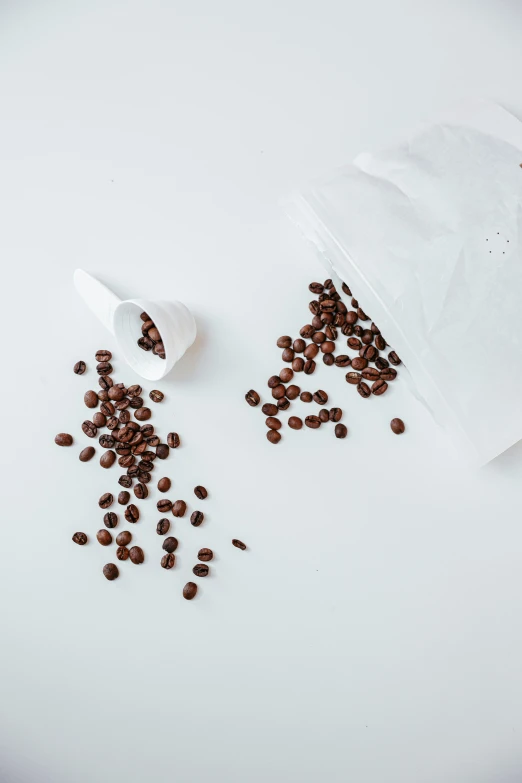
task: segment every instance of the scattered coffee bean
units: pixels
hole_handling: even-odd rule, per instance
[[[325,423],[329,421],[329,411],[326,409],[321,409],[319,412],[318,416],[321,422]]]
[[[139,483],[134,487],[134,493],[137,499],[143,499],[147,498],[148,494],[148,489],[146,485],[147,484]]]
[[[374,336],[373,332],[370,330],[364,330],[362,334],[361,339],[362,343],[366,345],[370,345],[373,342]]]
[[[130,397],[129,406],[133,409],[138,409],[142,407],[143,405],[143,398],[140,396],[136,396],[131,398]]]
[[[315,415],[310,415],[305,418],[305,425],[308,427],[312,429],[318,429],[321,425],[321,421],[319,417]]]
[[[176,500],[172,506],[172,513],[174,517],[180,517],[178,518],[184,517],[187,507],[185,501],[181,500]]]
[[[391,351],[388,355],[388,359],[391,364],[397,366],[401,364],[401,360],[398,355],[395,351]]]
[[[290,402],[286,397],[282,397],[284,398],[279,399],[277,403],[278,413],[281,411],[287,410],[290,406]]]
[[[307,324],[301,328],[300,333],[301,337],[305,339],[310,339],[315,331],[314,326],[310,324]]]
[[[118,503],[121,505],[127,505],[130,499],[130,493],[127,491],[121,491],[118,496]]]
[[[129,488],[132,486],[132,479],[129,475],[123,474],[118,480],[119,484],[124,487]]]
[[[117,515],[113,512],[107,512],[104,516],[104,523],[107,528],[112,528],[116,527],[118,523],[118,519]]]
[[[274,375],[269,378],[269,379],[267,383],[268,387],[272,389],[279,385],[280,385],[281,381],[280,377],[275,375]]]
[[[382,370],[381,369],[380,375],[381,379],[388,382],[395,380],[397,376],[397,371],[393,368],[386,368]]]
[[[207,565],[203,564],[200,563],[195,565],[192,570],[195,576],[200,577],[205,577],[207,576],[209,572],[209,568]]]
[[[96,352],[95,357],[95,358],[97,362],[109,362],[112,358],[112,353],[108,350],[101,349]]]
[[[324,292],[324,286],[321,284],[317,282],[313,282],[309,285],[309,289],[313,294],[318,295]]]
[[[304,372],[307,375],[312,375],[316,368],[316,364],[314,360],[310,359],[308,359],[305,363],[303,368]],[[325,354],[325,356],[330,356],[330,354]]]
[[[370,319],[369,318],[364,311],[360,308],[358,308],[357,311],[358,318],[363,321],[367,321]]]
[[[72,541],[77,544],[82,546],[86,544],[88,539],[87,538],[86,534],[82,532],[76,532],[72,537]]]
[[[114,447],[115,443],[114,434],[110,435],[106,434],[102,434],[99,439],[100,446],[106,449],[110,449]]]
[[[301,390],[300,389],[297,385],[293,384],[289,386],[288,386],[286,390],[286,396],[289,400],[293,400],[297,398],[299,395]]]
[[[289,336],[281,336],[277,341],[277,346],[282,349],[284,349],[289,348],[292,344],[292,338]]]
[[[335,407],[336,408],[331,408],[329,412],[329,420],[333,422],[338,422],[341,420],[343,413],[341,408]]]
[[[267,427],[272,430],[278,430],[282,427],[281,422],[278,418],[272,417],[267,417],[266,421],[265,422]]]
[[[286,367],[281,370],[281,371],[279,375],[280,381],[283,383],[287,383],[293,379],[294,373],[292,369],[287,367]]]
[[[312,342],[306,347],[304,351],[304,355],[306,359],[314,359],[317,355],[319,352],[319,346]]]
[[[116,552],[116,556],[118,560],[123,561],[127,560],[129,556],[129,551],[127,547],[122,545],[117,548]]]
[[[337,340],[338,336],[338,332],[336,328],[331,325],[327,325],[325,329],[325,334],[327,338],[327,342],[329,341],[333,341]],[[324,347],[326,343],[323,343],[321,348],[325,353]]]
[[[112,402],[110,401],[105,401],[100,407],[100,411],[107,417],[111,417],[113,416],[115,412],[115,408]]]
[[[109,376],[99,376],[98,381],[99,386],[102,391],[107,393],[107,399],[109,398],[108,391],[113,385],[113,379]],[[99,393],[98,396],[99,398]]]
[[[253,407],[257,406],[259,404],[260,400],[259,394],[254,390],[250,390],[245,396],[245,398],[248,404]]]
[[[75,364],[73,369],[75,374],[81,375],[85,373],[86,369],[86,364],[84,361],[80,360]]]
[[[385,369],[389,367],[389,363],[388,360],[381,356],[379,356],[375,361],[376,369],[381,370]]]
[[[364,330],[363,329],[360,325],[357,325],[353,327],[353,331],[354,335],[360,338],[362,335]]]
[[[282,360],[285,362],[290,363],[294,360],[295,356],[295,351],[291,348],[285,348],[282,353]]]
[[[81,462],[88,462],[93,457],[95,453],[95,449],[91,446],[84,448],[80,453],[79,458]]]
[[[335,427],[335,437],[341,439],[345,438],[347,435],[347,428],[344,424],[340,423],[338,423]]]
[[[319,302],[315,300],[312,300],[309,304],[309,309],[310,311],[314,316],[318,314],[320,307]]]
[[[280,384],[273,388],[272,389],[272,394],[273,398],[277,400],[282,398],[285,396],[286,392],[286,387],[282,384]]]
[[[302,428],[303,424],[302,419],[296,416],[291,416],[288,420],[288,424],[290,428],[295,430],[299,430]]]
[[[292,362],[292,370],[295,372],[301,372],[305,369],[305,362],[303,358],[299,357]],[[307,364],[312,360],[307,360],[306,364]]]
[[[367,367],[368,363],[367,359],[366,359],[362,357],[355,357],[352,361],[352,365],[353,369],[359,371],[364,369]]]
[[[388,388],[388,384],[384,380],[380,379],[374,382],[371,388],[372,394],[379,396],[385,393]]]
[[[128,531],[121,531],[116,538],[116,543],[120,546],[127,546],[130,542],[132,539],[132,534]]]
[[[145,407],[142,407],[135,410],[134,417],[139,421],[145,421],[151,418],[151,412],[149,408]]]
[[[104,376],[107,375],[111,375],[113,371],[112,365],[108,362],[100,362],[96,367],[97,373]]]
[[[346,367],[350,366],[351,362],[350,356],[346,355],[340,355],[335,358],[335,365],[339,367]]]
[[[108,393],[107,391],[102,389],[98,393],[98,399],[100,402],[104,402],[108,401]]]
[[[170,522],[167,518],[163,518],[158,521],[156,528],[156,531],[158,535],[164,535],[169,531],[170,527]]]
[[[267,433],[266,432],[266,436],[269,442],[273,444],[277,444],[281,439],[281,436],[279,432],[273,429],[269,429]]]
[[[166,498],[162,499],[160,499],[157,503],[157,510],[161,513],[168,513],[172,508],[172,501]]]
[[[400,434],[404,433],[405,429],[405,425],[402,419],[398,418],[395,418],[390,421],[390,426],[394,434]]]
[[[125,396],[122,389],[121,389],[116,386],[112,386],[108,391],[109,400],[117,402],[121,401]]]
[[[134,504],[129,504],[124,513],[125,518],[127,522],[131,523],[135,523],[139,520],[140,514],[138,507]]]
[[[156,448],[156,455],[158,458],[162,460],[166,459],[169,455],[170,451],[169,445],[160,443]]]
[[[133,564],[142,564],[144,561],[144,553],[141,547],[137,546],[133,546],[129,551],[129,558]]]
[[[236,539],[232,539],[232,545],[242,550],[246,550],[246,544],[245,544],[240,540]]]
[[[325,354],[331,354],[334,352],[335,348],[335,344],[333,341],[327,340],[321,344],[321,351]]]
[[[270,403],[267,403],[262,406],[262,413],[266,416],[275,416],[277,415],[279,411],[278,407],[274,404]]]
[[[316,403],[320,405],[324,405],[326,404],[328,400],[328,396],[326,392],[320,389],[313,394],[313,398]]]
[[[378,351],[374,345],[364,345],[360,350],[359,355],[363,358],[369,362],[373,362],[378,356]]]
[[[179,447],[180,443],[180,438],[178,434],[179,433],[169,433],[167,436],[167,444],[168,444],[170,448],[175,448]],[[258,397],[258,401],[254,404],[257,405],[259,401],[259,395]]]
[[[306,392],[302,392],[300,396],[300,400],[305,403],[309,403],[312,402],[313,398],[312,394],[309,392],[304,391]]]
[[[149,394],[150,399],[154,402],[157,403],[161,402],[164,398],[164,394],[160,391],[156,390],[152,390]]]
[[[301,338],[297,338],[293,343],[293,350],[297,353],[302,353],[304,350],[306,346],[306,342],[302,339]]]
[[[106,422],[107,420],[105,415],[104,414],[100,412],[96,412],[93,416],[92,420],[94,425],[98,428],[100,428],[106,426]]]
[[[369,381],[376,381],[380,379],[380,373],[377,369],[368,367],[363,370],[361,374],[363,379]]]
[[[213,553],[211,549],[207,548],[203,548],[199,550],[198,554],[198,558],[199,560],[204,562],[211,561],[213,558]]]
[[[378,350],[381,351],[385,350],[386,346],[386,342],[383,337],[380,334],[375,337],[375,344]]]
[[[347,340],[347,345],[354,350],[358,350],[362,347],[362,343],[359,339],[355,337],[352,337]]]
[[[110,493],[104,493],[100,498],[98,502],[100,508],[105,509],[111,506],[114,500],[113,495]]]
[[[119,571],[116,565],[111,563],[107,563],[103,568],[103,573],[107,580],[112,581],[119,577]]]
[[[171,553],[175,552],[178,546],[178,540],[174,537],[170,536],[165,539],[162,544],[162,547],[166,552]]]
[[[357,387],[358,392],[362,398],[367,398],[369,397],[371,393],[370,389],[367,384],[363,381],[361,381]]]
[[[73,438],[70,434],[66,433],[60,433],[56,435],[54,440],[55,444],[63,447],[67,447],[71,446],[73,442]],[[79,459],[82,459],[81,454]],[[88,461],[83,459],[82,461]],[[93,452],[94,454],[94,449]]]
[[[357,385],[360,383],[361,377],[360,373],[351,371],[346,374],[345,378],[348,383],[353,385]]]
[[[159,480],[157,485],[160,492],[168,492],[171,487],[171,481],[168,477],[164,477]]]
[[[204,515],[203,512],[198,511],[194,511],[191,516],[190,519],[192,525],[195,526],[200,526],[204,519]]]
[[[108,469],[113,465],[116,459],[116,455],[114,451],[110,450],[101,455],[100,461],[100,465],[104,468]]]
[[[111,534],[108,530],[104,529],[100,529],[97,533],[97,539],[99,543],[103,546],[107,546],[111,544],[113,539]]]
[[[98,397],[96,391],[90,390],[85,393],[84,398],[84,402],[87,407],[92,409],[97,407],[99,403]]]
[[[197,592],[197,585],[192,582],[187,582],[183,589],[183,597],[187,600],[192,600],[195,596]]]
[[[162,568],[169,569],[173,568],[175,564],[175,555],[171,554],[165,554],[161,559],[160,563]]]

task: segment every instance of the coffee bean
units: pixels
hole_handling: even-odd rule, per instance
[[[156,448],[156,455],[159,459],[163,460],[167,458],[169,456],[170,450],[169,446],[166,444],[160,443]]]
[[[170,522],[168,519],[164,518],[159,520],[156,527],[156,531],[158,535],[165,535],[168,531],[170,528]]]
[[[155,343],[157,343],[161,341],[161,335],[159,331],[155,325],[154,325],[148,329],[148,337]]]
[[[287,383],[291,381],[294,375],[293,369],[286,367],[281,370],[279,377],[280,378],[280,382],[285,383]]]
[[[213,558],[213,553],[211,549],[207,548],[203,548],[199,550],[198,554],[198,558],[199,560],[204,562],[211,561]]]
[[[361,379],[361,377],[360,373],[351,371],[346,374],[345,378],[348,383],[354,385],[358,385]]]
[[[120,467],[127,468],[131,467],[134,463],[135,459],[134,455],[130,454],[128,455],[122,456],[118,459],[118,463]]]
[[[362,357],[355,357],[352,361],[352,365],[353,369],[358,371],[361,370],[365,369],[367,367],[368,363],[367,359],[366,359]]]
[[[172,432],[167,435],[167,444],[168,444],[170,448],[175,448],[179,447],[180,443],[180,438],[178,434],[179,433]],[[255,404],[258,405],[257,401]],[[258,403],[259,401],[259,396],[258,398]],[[254,394],[256,394],[255,391]]]
[[[142,564],[144,561],[144,553],[141,547],[133,546],[129,551],[129,558],[133,564]]]
[[[279,399],[285,396],[286,392],[286,387],[282,384],[280,384],[273,388],[272,389],[272,395],[275,400]]]
[[[180,518],[185,516],[187,506],[184,500],[176,500],[172,506],[172,512],[173,516]]]
[[[388,355],[388,359],[392,365],[397,366],[401,364],[401,360],[395,351],[391,351]]]
[[[358,350],[362,347],[362,343],[359,339],[355,337],[352,337],[347,340],[347,345],[354,350]]]
[[[334,312],[336,309],[336,304],[335,300],[329,299],[327,299],[322,301],[320,307],[321,311],[326,312]]]
[[[106,449],[112,449],[115,445],[115,440],[113,435],[104,434],[99,437],[99,442],[102,447]]]
[[[127,506],[127,507],[124,513],[125,518],[128,523],[136,523],[140,517],[140,513],[138,508],[135,504],[131,504]]]
[[[119,484],[124,487],[129,488],[132,486],[132,479],[129,475],[123,474],[118,480]]]
[[[304,350],[306,346],[306,342],[302,339],[301,338],[297,338],[293,343],[293,350],[297,353],[302,353]]]
[[[109,417],[113,416],[115,412],[115,408],[112,402],[110,401],[106,401],[100,406],[100,410],[102,414],[103,414],[107,417]]]
[[[268,387],[272,389],[281,384],[281,380],[279,376],[274,375],[269,378],[267,383]]]
[[[345,323],[345,314],[343,313],[339,313],[339,312],[335,315],[334,320],[334,322],[333,322],[336,327],[340,328],[344,327]]]
[[[117,402],[121,401],[125,396],[122,389],[121,389],[116,386],[112,386],[108,391],[108,395],[110,400]]]
[[[288,419],[288,423],[289,427],[295,430],[299,430],[302,428],[303,424],[302,419],[298,417],[294,416],[292,416]]]
[[[343,413],[342,409],[335,407],[337,408],[331,408],[329,412],[329,420],[333,422],[338,422],[341,420]]]
[[[352,296],[351,291],[347,284],[343,282],[342,285],[342,289],[344,293],[348,296]]]
[[[103,573],[107,580],[112,581],[119,577],[119,571],[116,565],[111,563],[107,563],[103,568]]]
[[[312,375],[316,368],[316,364],[314,360],[310,359],[308,359],[305,363],[303,368],[306,375]],[[331,354],[325,354],[325,356],[326,356]]]
[[[119,546],[116,551],[116,556],[118,560],[123,561],[128,559],[129,555],[129,551],[126,546]]]
[[[101,349],[96,352],[95,357],[95,358],[97,362],[109,362],[112,358],[112,353],[108,350]]]
[[[116,402],[115,405],[116,410],[120,411],[124,411],[129,407],[130,401],[129,399],[125,397],[121,400]],[[129,418],[130,420],[130,415]]]
[[[269,442],[273,444],[277,444],[281,439],[281,436],[279,432],[275,430],[271,429],[270,428],[266,434],[266,436]]]
[[[319,428],[321,425],[321,421],[319,417],[314,415],[310,415],[305,418],[305,425],[310,428],[315,429]]]
[[[325,329],[325,334],[327,338],[326,342],[330,341],[334,341],[338,338],[338,334],[337,330],[334,326],[328,325],[327,325]],[[326,343],[321,344],[324,346]],[[324,348],[321,349],[324,351]]]
[[[164,477],[160,479],[159,480],[157,486],[159,491],[162,492],[167,492],[171,487],[171,481],[168,477]]]
[[[86,544],[88,539],[87,538],[86,534],[82,532],[76,532],[72,537],[72,541],[77,544],[81,546],[82,546]]]
[[[367,329],[363,331],[361,338],[362,343],[365,345],[369,345],[373,342],[374,338],[374,335],[372,331]]]
[[[347,336],[351,336],[353,333],[353,326],[350,324],[345,323],[342,328],[341,330],[343,335]]]
[[[325,423],[329,421],[329,412],[328,410],[323,408],[319,412],[318,416],[321,422]]]
[[[143,405],[143,398],[140,396],[136,396],[131,398],[130,397],[129,406],[133,409],[138,409],[142,407]]]
[[[196,564],[193,568],[192,570],[195,576],[200,577],[205,577],[207,576],[209,572],[209,568],[207,565],[203,564]]]
[[[375,337],[375,344],[378,350],[383,351],[386,347],[386,342],[383,337],[380,334]]]
[[[335,365],[339,367],[345,367],[350,366],[351,362],[350,356],[346,355],[340,355],[335,358]]]
[[[157,510],[161,513],[166,513],[172,510],[172,502],[170,499],[164,498],[165,499],[160,499],[157,503]]]
[[[387,368],[380,371],[381,379],[388,382],[395,380],[397,376],[397,371],[393,368]]]
[[[310,311],[313,315],[317,315],[319,311],[320,306],[318,301],[316,300],[312,300],[309,304],[309,309]]]
[[[347,428],[344,424],[340,423],[336,424],[334,432],[335,432],[335,437],[339,439],[342,439],[346,437],[348,432]]]
[[[279,410],[275,404],[267,403],[262,406],[262,413],[266,416],[276,416]]]
[[[119,415],[119,422],[125,425],[126,424],[130,421],[130,412],[126,410],[123,410]]]
[[[244,396],[248,404],[253,407],[257,406],[259,404],[260,400],[259,394],[255,390],[251,390]],[[168,437],[174,434],[170,433]]]
[[[178,540],[174,537],[170,536],[165,539],[162,544],[162,547],[166,552],[171,553],[175,552],[178,546]]]
[[[281,336],[277,341],[277,346],[280,348],[284,349],[289,348],[292,344],[292,338],[289,336]]]
[[[380,372],[374,368],[367,367],[363,370],[361,374],[363,379],[372,382],[376,381],[380,379]]]
[[[129,502],[130,496],[129,492],[127,491],[121,491],[118,496],[118,503],[121,505],[125,505]]]
[[[79,458],[81,462],[88,462],[93,457],[95,453],[95,449],[91,446],[84,448],[80,453]]]
[[[305,339],[310,339],[315,331],[314,327],[310,324],[307,324],[301,328],[300,333],[301,337]]]
[[[373,362],[378,357],[379,353],[376,347],[372,345],[365,345],[360,349],[359,353],[361,357],[365,359],[369,362]]]
[[[149,394],[150,399],[154,402],[158,403],[164,400],[164,395],[161,391],[157,390],[152,390]]]
[[[101,455],[100,462],[101,467],[107,469],[111,467],[114,463],[116,459],[116,455],[114,451],[110,450]]]
[[[175,564],[175,556],[172,554],[165,554],[161,559],[160,563],[162,568],[169,569],[173,568]]]
[[[289,386],[288,386],[286,390],[286,397],[290,400],[294,400],[298,397],[300,393],[300,389],[297,385],[293,384]]]
[[[328,400],[328,396],[322,389],[318,390],[313,394],[313,398],[316,403],[320,405],[325,405]]]
[[[272,430],[278,430],[280,429],[282,425],[280,420],[274,417],[267,417],[266,421],[265,422],[267,427]]]
[[[323,363],[327,366],[333,366],[335,363],[335,358],[333,354],[327,353],[323,355]]]
[[[97,395],[98,396],[98,400],[103,403],[104,402],[108,401],[108,392],[105,390],[100,390]]]
[[[149,318],[142,324],[141,330],[143,334],[147,334],[149,330],[153,328],[155,326],[153,320]]]
[[[187,582],[183,589],[183,597],[187,600],[192,600],[195,596],[197,592],[197,585],[192,582]]]
[[[346,324],[351,325],[355,325],[358,319],[358,314],[354,311],[349,311],[346,315]]]
[[[145,407],[140,407],[142,408],[137,409],[134,414],[135,418],[139,421],[145,421],[151,418],[151,412],[149,408]]]
[[[120,546],[125,546],[125,547],[129,544],[132,539],[132,534],[128,531],[121,531],[116,538],[116,543]]]
[[[120,430],[119,434],[118,439],[120,443],[130,443],[134,439],[136,434],[134,430],[128,424]]]
[[[98,502],[100,508],[105,509],[111,506],[114,500],[113,494],[109,493],[104,493],[100,498]]]
[[[246,544],[245,544],[240,540],[236,539],[232,539],[232,545],[242,550],[246,550]]]
[[[71,446],[73,442],[73,438],[70,434],[66,433],[60,433],[56,435],[54,440],[55,444],[60,446],[65,447]],[[86,461],[85,459],[81,461]],[[81,460],[81,454],[80,457]]]
[[[317,295],[323,293],[324,289],[323,285],[317,282],[313,282],[309,285],[309,289],[313,294]]]
[[[355,336],[361,338],[364,330],[363,329],[360,325],[355,325],[353,328],[353,332]]]
[[[300,400],[305,403],[309,403],[312,401],[313,397],[311,393],[306,391],[302,392],[300,396]]]
[[[299,358],[294,359],[292,363],[292,370],[295,372],[301,372],[304,370],[305,366],[305,362],[303,358],[301,357],[297,357]]]
[[[322,343],[320,347],[322,352],[326,354],[330,354],[334,352],[335,348],[335,344],[332,340],[327,340]]]
[[[314,359],[317,355],[319,352],[319,347],[313,342],[306,346],[306,347],[304,351],[304,355],[306,359]]]
[[[144,484],[150,483],[151,479],[151,475],[150,472],[140,470],[139,473],[138,478],[141,483]]]
[[[111,544],[113,540],[111,533],[105,529],[100,529],[97,533],[96,537],[99,543],[103,546],[107,546]]]
[[[138,464],[138,468],[141,473],[147,473],[153,470],[154,468],[153,462],[142,458]]]
[[[84,398],[84,402],[87,407],[92,409],[97,407],[99,403],[98,397],[96,391],[90,390],[85,393]]]
[[[317,346],[321,344],[326,340],[326,336],[324,332],[320,331],[315,333],[312,338],[313,344],[314,342]]]
[[[140,431],[136,431],[130,428],[125,428],[125,437],[127,440],[127,434],[129,431],[133,433],[131,438],[129,442],[131,446],[136,446],[140,444],[144,441],[143,433]]]
[[[93,420],[92,418],[93,423],[97,428],[101,428],[105,426],[107,420],[105,415],[104,414],[100,412],[96,412],[93,416]]]
[[[113,528],[117,526],[118,522],[118,515],[113,512],[107,512],[104,516],[104,523],[107,528]]]
[[[112,365],[108,362],[101,362],[97,364],[96,369],[98,374],[101,375],[111,375],[113,371]]]
[[[151,339],[150,341],[147,337],[143,337],[139,339],[138,339],[137,343],[140,348],[146,351],[150,351],[152,349],[153,345]]]
[[[143,499],[147,498],[148,494],[148,489],[146,485],[147,484],[139,483],[134,487],[134,493],[137,499]]]
[[[374,382],[371,388],[372,393],[377,396],[384,394],[388,388],[388,384],[384,380],[380,379]]]
[[[376,368],[379,370],[383,370],[389,367],[389,362],[384,357],[380,356],[375,360],[375,362]]]
[[[320,331],[323,327],[323,323],[322,319],[320,315],[315,315],[312,321],[313,330],[316,331]]]
[[[281,411],[287,410],[290,406],[290,402],[286,397],[282,397],[284,398],[279,399],[277,405],[278,413]]]
[[[81,375],[85,373],[86,369],[86,364],[84,361],[80,360],[75,364],[73,369],[75,374]]]
[[[371,393],[370,389],[367,384],[363,381],[361,381],[358,386],[357,389],[360,396],[364,398],[368,398],[369,397]]]
[[[282,360],[285,362],[290,363],[294,360],[295,356],[295,351],[291,348],[287,348],[283,350],[282,355]]]
[[[360,308],[357,309],[358,318],[363,321],[367,321],[370,319],[369,318],[364,311]]]
[[[351,302],[351,306],[356,309],[358,308],[358,301],[354,298],[356,297],[352,297]]]
[[[405,429],[405,425],[402,419],[398,418],[395,418],[390,421],[390,426],[394,434],[400,434],[404,433]]]
[[[108,397],[108,391],[113,385],[113,379],[109,376],[99,376],[98,381],[99,387],[100,385],[101,390],[107,392],[107,399]]]

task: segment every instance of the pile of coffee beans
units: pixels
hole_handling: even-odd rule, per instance
[[[325,365],[349,369],[344,378],[348,384],[356,387],[358,393],[364,399],[385,394],[389,388],[388,384],[397,378],[396,366],[402,364],[399,357],[393,349],[386,354],[388,345],[377,326],[362,309],[347,285],[342,283],[343,294],[351,298],[350,309],[342,300],[331,278],[322,283],[314,282],[309,285],[309,290],[316,296],[308,305],[312,316],[310,322],[301,327],[298,338],[294,339],[288,335],[281,336],[277,341],[278,348],[282,349],[282,360],[288,365],[267,380],[274,402],[264,404],[262,408],[268,430],[266,437],[271,444],[280,443],[282,423],[278,416],[289,408],[292,402],[298,399],[305,403],[315,402],[324,407],[328,401],[328,394],[320,389],[315,392],[303,391],[295,382],[297,372],[309,376],[315,372],[320,353]],[[337,438],[342,439],[348,435],[348,429],[340,420],[343,414],[340,408],[322,408],[317,412],[305,417],[304,425],[310,429],[319,429],[324,422],[335,422],[334,433]],[[261,401],[259,393],[253,388],[244,395],[250,407],[257,407]],[[303,428],[303,419],[292,414],[288,420],[288,426],[295,431]],[[335,353],[338,341],[344,338],[349,352]],[[398,426],[393,424],[401,419],[394,419],[391,425],[392,431],[399,435]]]
[[[83,433],[90,439],[96,438],[103,451],[99,464],[109,471],[116,462],[124,471],[117,480],[121,488],[117,495],[118,504],[125,507],[123,514],[126,523],[135,525],[140,519],[140,508],[131,501],[130,488],[138,500],[145,500],[149,493],[147,485],[151,482],[156,461],[168,459],[171,450],[179,447],[181,443],[179,434],[171,431],[163,443],[152,424],[148,423],[152,413],[144,404],[142,387],[137,384],[128,387],[113,380],[112,353],[101,349],[96,355],[99,391],[89,390],[84,395],[84,403],[90,410],[99,409],[81,425]],[[114,506],[115,496],[110,492],[105,492],[98,500],[98,507],[106,512],[103,517],[104,527],[97,531],[96,538],[100,545],[108,548],[115,543],[111,531],[119,525],[119,515],[114,511],[107,510]],[[140,565],[145,562],[145,553],[139,545],[128,547],[134,535],[125,529],[117,535],[115,556],[118,561]],[[157,503],[157,510],[162,514],[171,513],[176,518],[183,518],[187,511],[187,503],[180,499],[173,501],[163,497]],[[164,539],[162,546],[163,554],[159,561],[162,568],[169,570],[175,566],[175,551],[178,545],[177,538],[170,536]],[[211,572],[207,562],[213,559],[212,549],[199,549],[198,560],[203,561],[193,566],[192,573],[198,577],[205,577]],[[102,571],[107,580],[113,581],[119,577],[119,569],[115,563],[107,563]],[[73,436],[67,433],[58,433],[54,442],[61,447],[73,446]],[[81,462],[89,462],[97,452],[93,446],[87,446],[78,453]],[[190,518],[191,525],[198,528],[205,520],[204,512],[193,509]],[[170,531],[170,521],[163,517],[156,525],[157,535],[164,536]],[[183,596],[189,601],[198,593],[196,584],[188,581],[183,590]],[[158,490],[164,494],[172,488],[171,478],[163,476],[157,482]],[[73,542],[81,546],[88,544],[88,536],[81,530],[72,535]],[[193,491],[198,501],[204,501],[209,497],[205,486],[197,485]],[[151,390],[149,398],[156,403],[163,401],[164,395],[160,390]],[[74,374],[84,375],[87,363],[80,361],[74,365]],[[240,545],[233,539],[234,546]],[[99,434],[103,428],[108,431]]]
[[[155,324],[146,312],[142,312],[140,316],[143,323],[141,329],[143,336],[136,341],[139,347],[146,351],[152,351],[154,355],[155,355],[162,359],[165,359],[165,350],[161,335]]]

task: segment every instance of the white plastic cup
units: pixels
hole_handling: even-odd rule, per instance
[[[192,344],[196,336],[196,325],[194,317],[185,305],[178,301],[153,301],[138,299],[121,300],[109,289],[83,270],[77,269],[74,274],[74,283],[79,293],[98,318],[115,337],[119,348],[123,356],[132,369],[145,379],[153,381],[159,380],[169,373],[175,364]],[[143,322],[140,317],[142,311],[146,311],[155,324],[161,335],[165,351],[165,360],[149,351],[145,351],[138,346],[137,341],[142,335],[141,329]]]

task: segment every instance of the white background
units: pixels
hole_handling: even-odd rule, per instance
[[[362,151],[386,144],[412,125],[462,98],[485,96],[520,114],[522,57],[518,3],[374,2],[285,0],[28,2],[3,0],[0,6],[0,247],[3,313],[0,584],[2,611],[0,661],[0,778],[3,783],[128,783],[213,780],[217,783],[439,783],[514,783],[521,779],[522,548],[519,445],[479,472],[472,473],[455,457],[448,440],[398,381],[385,397],[364,401],[343,381],[344,371],[321,366],[302,388],[324,388],[343,411],[350,437],[336,441],[331,428],[285,433],[280,446],[267,444],[262,413],[245,405],[244,393],[253,386],[267,399],[266,377],[282,367],[275,339],[309,321],[307,284],[325,274],[281,212],[277,201],[291,189]],[[96,385],[93,352],[115,344],[74,293],[71,274],[78,265],[96,273],[122,296],[177,297],[191,307],[199,323],[198,342],[161,387],[167,396],[151,420],[162,433],[177,429],[184,445],[154,472],[173,478],[172,499],[185,498],[194,509],[193,485],[208,486],[207,522],[196,530],[184,519],[172,523],[180,544],[174,571],[160,569],[161,539],[155,534],[157,494],[140,504],[143,514],[133,533],[147,555],[142,567],[123,562],[119,580],[108,584],[100,570],[113,555],[94,540],[102,518],[96,498],[117,486],[118,469],[79,463],[84,390]],[[212,571],[192,603],[180,596],[201,545],[216,550]],[[69,451],[53,445],[56,431],[73,432],[76,443]],[[403,416],[408,433],[397,439],[387,425],[392,416]],[[128,384],[138,381],[115,355],[115,373]],[[75,530],[85,530],[92,540],[83,549],[70,542]],[[90,373],[77,378],[71,368],[82,357]],[[229,545],[234,535],[248,542],[244,553]],[[294,405],[293,413],[304,415],[317,406]]]

